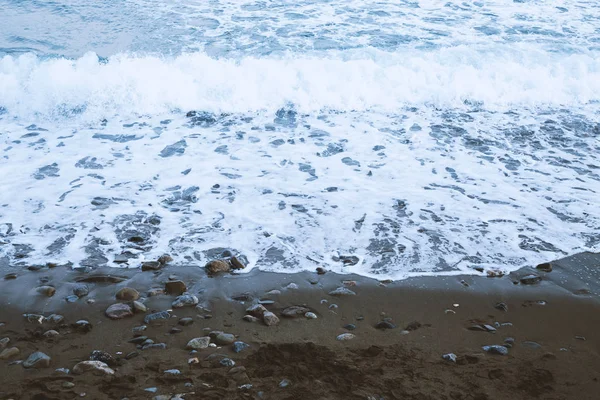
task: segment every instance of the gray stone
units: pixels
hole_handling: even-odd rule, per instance
[[[541,282],[542,278],[540,276],[532,274],[525,276],[520,279],[521,284],[528,285],[532,285]]]
[[[116,303],[107,308],[105,312],[106,316],[112,319],[120,319],[133,316],[133,312],[130,306],[126,304],[122,303]]]
[[[74,295],[70,295],[66,297],[65,300],[68,303],[75,303],[79,298],[78,296]]]
[[[310,309],[306,307],[300,306],[292,306],[284,309],[281,313],[282,316],[289,318],[294,318],[302,316],[308,312],[310,312]]]
[[[375,327],[377,329],[384,330],[391,329],[395,329],[397,326],[390,320],[392,319],[384,319],[376,324]]]
[[[305,312],[305,318],[310,319],[317,319],[317,315],[315,313],[311,312],[307,312],[306,314]]]
[[[275,325],[279,323],[279,318],[273,313],[269,311],[266,311],[263,315],[263,321],[267,326],[271,326]]]
[[[210,343],[210,337],[198,337],[200,338],[195,338],[191,340],[187,343],[186,348],[192,350],[199,350],[208,348]]]
[[[114,375],[115,371],[110,368],[106,363],[99,361],[95,361],[83,361],[75,365],[73,369],[73,373],[78,375],[89,372],[100,375]]]
[[[487,352],[491,354],[502,355],[508,355],[508,348],[504,346],[498,345],[491,345],[487,346],[483,346],[482,349]]]
[[[344,341],[351,340],[355,338],[355,335],[351,333],[344,333],[339,335],[335,338],[339,341]]]
[[[0,360],[6,360],[14,357],[20,354],[20,350],[16,347],[10,347],[12,348],[7,348],[3,350],[0,354]]]
[[[142,350],[157,350],[166,349],[167,347],[168,346],[164,343],[149,343],[151,344],[147,344],[142,347]]]
[[[222,333],[218,333],[214,339],[214,342],[218,345],[225,345],[232,344],[235,340],[235,336],[232,334],[224,333],[220,332]]]
[[[44,368],[49,367],[51,359],[48,355],[38,351],[31,354],[22,364],[24,368]]]
[[[194,322],[193,318],[187,317],[183,318],[181,318],[178,323],[179,325],[186,326],[192,325]]]
[[[160,262],[156,261],[145,261],[147,262],[143,262],[141,266],[142,271],[154,271],[158,270],[163,266]]]
[[[450,353],[442,355],[442,358],[447,361],[450,361],[456,363],[456,359],[457,359],[456,355],[453,353]]]
[[[247,313],[257,318],[262,318],[264,314],[264,313],[268,311],[264,306],[260,304],[257,304],[250,307],[246,310]]]
[[[116,298],[119,300],[125,301],[129,301],[138,300],[140,296],[139,292],[135,289],[133,288],[125,287],[121,289],[116,293]]]
[[[138,301],[133,301],[132,306],[133,304],[133,310],[136,312],[144,313],[147,312],[147,307],[142,303]]]
[[[508,311],[508,307],[506,303],[502,302],[498,303],[494,306],[494,307],[499,310],[506,312]]]
[[[244,350],[250,347],[249,345],[241,341],[237,341],[233,343],[233,350],[235,353],[239,353]]]
[[[195,296],[188,293],[178,296],[176,300],[172,303],[172,307],[175,308],[180,308],[188,306],[193,306],[198,305],[199,301],[198,297]]]
[[[251,322],[258,322],[259,320],[259,318],[257,318],[251,315],[245,315],[243,318],[244,321]]]
[[[335,296],[339,297],[344,296],[350,296],[355,295],[357,294],[353,291],[345,287],[338,287],[338,288],[330,292],[329,293],[330,296]]]
[[[60,335],[58,334],[60,333],[55,330],[49,330],[45,332],[44,332],[43,336],[47,338],[51,338]]]
[[[83,284],[79,283],[81,284],[76,284],[73,289],[73,294],[80,298],[83,297],[87,296],[89,293],[89,288],[87,285]]]
[[[152,322],[164,320],[168,320],[171,316],[171,314],[167,311],[161,311],[163,312],[159,312],[151,314],[146,315],[143,322],[147,324]]]
[[[0,340],[0,350],[1,350],[5,349],[10,341],[10,338],[6,337],[1,339]]]
[[[344,326],[344,330],[345,329],[352,331],[356,329],[356,325],[352,324],[348,324]]]

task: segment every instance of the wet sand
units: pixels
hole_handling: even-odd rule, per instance
[[[243,275],[225,274],[211,278],[200,267],[166,266],[155,272],[130,269],[73,270],[65,267],[4,271],[18,276],[0,280],[0,338],[5,349],[18,348],[19,353],[0,361],[0,399],[172,399],[470,399],[597,399],[600,388],[600,255],[588,253],[553,262],[551,272],[526,268],[503,277],[459,276],[413,278],[397,282],[382,282],[357,276],[310,272],[291,274],[253,272]],[[110,304],[131,302],[114,298],[123,287],[136,288],[148,310],[115,321],[104,314]],[[167,281],[180,280],[199,301],[199,305],[173,309],[176,294],[147,295],[153,289],[164,289]],[[214,330],[235,335],[235,340],[250,345],[237,354],[231,344],[215,345],[192,352],[185,347],[192,338],[212,336],[211,342],[224,343],[233,339],[228,335],[217,336]],[[248,322],[243,319],[247,309],[260,301],[281,320],[271,327],[262,321]],[[95,349],[109,354],[98,355],[114,373],[91,371],[75,374],[74,365],[89,359]],[[24,368],[22,361],[38,350],[51,358],[48,366]],[[128,341],[138,335],[166,345],[145,348]],[[171,309],[169,318],[144,324],[145,315]],[[65,299],[82,283],[90,290],[88,294],[68,303]],[[483,349],[485,345],[507,345],[508,355],[491,354]],[[283,316],[289,306],[304,306],[295,319]],[[542,279],[535,284],[523,284],[520,279],[533,273]],[[44,285],[57,289],[51,298],[35,289]],[[328,294],[340,286],[355,293],[339,296]],[[47,318],[54,313],[65,318],[55,323]],[[337,340],[342,333],[355,335],[348,340]],[[179,320],[189,316],[191,325],[180,325]],[[316,314],[316,319],[306,318],[306,311]],[[26,317],[22,314],[37,314],[46,318]],[[135,333],[133,329],[145,325],[146,329]]]

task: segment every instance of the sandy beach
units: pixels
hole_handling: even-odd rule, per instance
[[[424,277],[392,282],[320,271],[291,274],[256,272],[238,275],[227,272],[209,276],[204,268],[166,265],[154,271],[127,269],[75,270],[65,266],[8,272],[0,284],[3,308],[0,313],[2,348],[0,395],[1,399],[241,399],[595,399],[600,390],[600,303],[598,299],[600,255],[587,253],[542,265],[542,269],[526,268],[502,277],[466,276]]]

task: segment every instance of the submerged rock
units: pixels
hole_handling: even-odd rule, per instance
[[[56,290],[55,288],[51,286],[45,285],[46,286],[41,286],[37,288],[36,289],[37,292],[43,295],[48,297],[52,297],[55,294]]]
[[[520,279],[521,284],[528,285],[532,285],[541,282],[542,278],[540,276],[532,274],[525,276]]]
[[[268,311],[264,306],[260,304],[257,304],[250,307],[246,310],[247,313],[257,318],[262,318],[264,314],[264,313]]]
[[[175,281],[170,281],[165,284],[165,292],[169,294],[174,295],[180,296],[181,295],[187,291],[187,288],[184,282],[179,280],[173,280]]]
[[[73,290],[73,294],[79,298],[87,296],[89,293],[89,288],[86,284],[79,283],[74,286]]]
[[[129,301],[138,300],[140,296],[139,292],[136,289],[128,287],[125,287],[121,289],[116,293],[116,297],[118,300]]]

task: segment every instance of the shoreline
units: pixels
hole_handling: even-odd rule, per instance
[[[600,254],[584,253],[552,262],[551,273],[526,267],[502,277],[464,276],[421,277],[386,283],[359,276],[309,272],[286,274],[255,271],[246,274],[209,277],[203,269],[168,265],[156,271],[106,268],[85,272],[64,267],[18,272],[16,279],[0,279],[0,296],[3,306],[0,316],[0,338],[10,338],[5,349],[16,347],[20,353],[0,362],[5,373],[0,376],[0,399],[72,399],[82,394],[91,399],[171,399],[177,394],[187,394],[181,398],[342,399],[433,399],[596,398],[600,385]],[[114,295],[125,286],[138,291],[147,310],[114,321],[106,316],[107,307],[117,303],[133,304],[128,300],[117,300]],[[168,281],[181,281],[199,304],[173,309],[176,294],[147,295],[154,289],[163,289]],[[79,362],[89,360],[94,349],[110,354],[112,375],[93,370],[77,375],[73,369]],[[229,341],[219,341],[216,332],[210,340],[214,345],[191,353],[186,347],[190,339],[208,337],[218,330],[250,346],[237,354]],[[246,310],[260,301],[280,319],[274,326],[243,320]],[[19,362],[38,350],[51,358],[47,367],[24,368]],[[161,345],[138,349],[134,343],[133,327],[148,326],[140,334]],[[28,322],[25,313],[42,315],[61,314],[63,321]],[[487,353],[482,346],[494,345],[505,346],[509,337],[514,339],[505,356]],[[145,315],[172,309],[170,319],[144,324]],[[90,293],[65,301],[83,283]],[[520,279],[534,273],[542,279],[532,284],[519,283]],[[52,297],[36,292],[41,285],[55,287]],[[341,296],[329,294],[340,286],[355,293]],[[285,317],[292,306],[305,307],[293,318]],[[87,320],[92,329],[76,325],[79,320]],[[305,318],[306,312],[312,312],[317,319]],[[69,374],[55,371],[59,368],[70,369]],[[456,360],[441,358],[454,353]],[[46,334],[51,330],[58,332],[54,337]]]

